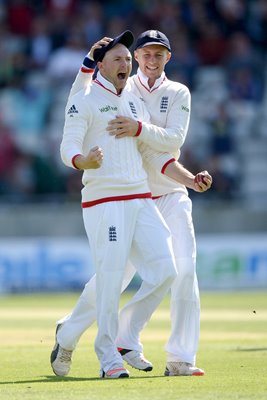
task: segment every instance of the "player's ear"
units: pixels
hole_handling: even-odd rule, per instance
[[[97,62],[97,67],[100,72],[101,72],[103,68],[102,69],[103,63],[100,61]]]
[[[167,57],[166,64],[170,61],[171,57],[172,53],[171,55],[171,52],[168,51]]]
[[[138,60],[138,53],[135,49],[134,54],[134,58],[137,62]]]

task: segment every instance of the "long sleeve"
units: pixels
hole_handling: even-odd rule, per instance
[[[73,97],[69,99],[66,107],[65,114],[65,120],[63,136],[60,148],[60,152],[62,160],[64,164],[70,167],[75,168],[73,164],[73,158],[78,154],[83,154],[83,148],[84,138],[86,134],[88,129],[88,125],[90,121],[90,113],[86,107],[85,103],[83,99],[84,92],[82,91]]]
[[[165,128],[143,122],[141,132],[139,139],[157,151],[174,153],[181,148],[185,140],[187,133],[190,119],[191,97],[189,90],[183,85],[177,93],[167,117],[167,122]]]
[[[138,147],[145,165],[160,172],[163,172],[163,168],[171,161],[175,159],[173,157],[170,153],[162,152],[158,152],[154,151],[151,147],[143,143],[140,143]]]
[[[69,95],[68,100],[82,89],[87,87],[87,85],[91,83],[92,79],[92,72],[89,72],[92,70],[89,70],[86,72],[81,68],[76,76],[71,88]]]

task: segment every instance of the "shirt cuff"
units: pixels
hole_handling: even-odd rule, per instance
[[[77,155],[73,156],[71,161],[74,168],[78,170],[80,169],[76,166],[75,161],[77,157],[81,155],[82,154],[75,154]]]
[[[135,135],[135,137],[139,136],[142,130],[142,122],[141,121],[137,121],[138,123],[138,127],[137,131]]]
[[[89,69],[93,69],[97,66],[96,65],[95,61],[90,59],[90,58],[86,56],[83,61],[83,67],[85,67]]]

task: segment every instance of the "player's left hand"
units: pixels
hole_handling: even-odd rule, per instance
[[[136,134],[138,130],[139,126],[137,121],[128,117],[118,116],[114,119],[108,122],[108,124],[107,131],[112,135],[119,139],[125,137],[134,137]]]
[[[198,192],[204,192],[211,188],[212,182],[212,176],[206,171],[202,171],[196,175],[194,179],[194,190]]]
[[[105,37],[93,44],[90,50],[87,55],[91,60],[94,60],[94,57],[93,57],[95,49],[100,49],[101,47],[106,46],[110,43],[109,42],[113,40],[114,39],[107,37]]]

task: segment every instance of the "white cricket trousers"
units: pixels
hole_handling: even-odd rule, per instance
[[[116,201],[108,202],[92,207],[83,209],[84,224],[89,241],[92,258],[96,271],[96,311],[98,330],[95,342],[95,350],[102,368],[105,372],[119,366],[123,366],[123,360],[117,349],[116,340],[118,329],[118,321],[119,303],[123,279],[130,252],[137,265],[137,270],[142,280],[141,286],[129,303],[132,315],[128,319],[132,321],[132,338],[139,346],[139,334],[146,323],[169,289],[176,276],[176,271],[170,232],[154,203],[151,199],[135,199],[127,201]]]
[[[166,222],[172,234],[172,238],[173,248],[178,275],[171,287],[171,333],[165,348],[167,352],[167,361],[185,361],[194,364],[199,340],[200,310],[200,305],[198,285],[196,273],[196,248],[194,230],[192,219],[192,206],[191,201],[187,195],[178,192],[163,196],[154,201]],[[85,330],[91,326],[96,319],[95,280],[95,274],[86,285],[72,312],[57,323],[64,323],[59,331],[57,336],[60,344],[63,348],[70,350],[74,350],[78,341]],[[127,315],[127,308],[125,307],[120,314],[120,323],[117,346],[125,342],[125,347],[130,347],[132,343],[126,343],[126,338],[127,326],[129,327]],[[126,288],[133,277],[136,271],[132,264],[128,263],[123,280],[122,291]],[[127,320],[123,323],[124,316]],[[125,340],[123,337],[123,331],[125,335]]]
[[[180,193],[174,193],[162,197],[156,200],[156,204],[169,228],[171,232],[177,272],[177,276],[171,288],[170,314],[171,322],[171,334],[166,344],[165,349],[167,352],[167,361],[181,361],[188,362],[195,365],[200,333],[200,300],[197,276],[196,271],[196,245],[194,229],[192,218],[192,203],[190,199],[186,194]]]

